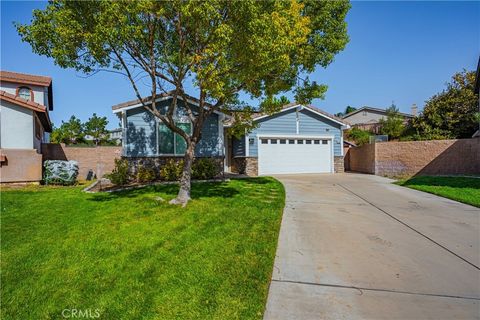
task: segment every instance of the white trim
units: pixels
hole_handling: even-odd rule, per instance
[[[335,140],[333,138],[331,141],[331,173],[335,173],[334,168],[334,144]]]
[[[344,156],[344,152],[343,139],[343,133],[341,132],[340,142],[341,146],[341,156]]]
[[[302,105],[298,104],[281,110],[278,112],[273,114],[269,114],[257,117],[252,120],[255,121],[269,117],[270,117],[277,114],[282,113],[284,112],[298,107]]]
[[[114,114],[124,110],[129,110],[141,107],[143,107],[143,103],[137,103],[137,104],[120,108],[112,110]],[[163,97],[160,97],[155,100],[155,102],[164,101],[170,99],[172,99],[172,96],[167,96]],[[187,103],[189,103],[193,105],[199,106],[199,103],[193,100],[189,99],[187,99]],[[216,110],[214,110],[213,113],[225,115],[226,117],[230,117],[230,116],[226,114]],[[177,100],[178,99],[183,101],[183,98],[181,96],[177,96]]]
[[[250,156],[249,147],[249,136],[247,132],[245,134],[245,156],[248,157]]]
[[[322,117],[334,122],[343,126],[350,127],[348,124],[339,121],[326,115],[315,110],[300,104],[299,104],[283,109],[276,113],[268,115],[264,115],[254,119],[252,120],[255,121],[269,117],[290,110],[294,108],[300,107],[300,111],[304,109],[309,111]]]

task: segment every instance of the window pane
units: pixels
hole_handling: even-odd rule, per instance
[[[312,142],[312,140],[306,140],[306,144],[311,144]]]
[[[286,140],[284,139],[280,139],[280,144],[286,144]]]
[[[19,97],[20,97],[26,100],[31,100],[31,96],[30,89],[28,88],[20,88],[18,92]]]
[[[303,144],[303,140],[297,140],[297,144]]]
[[[268,144],[268,139],[261,139],[261,143],[264,144]]]
[[[322,140],[322,144],[326,144],[324,145],[328,144],[328,140]]]
[[[289,140],[289,144],[294,144],[295,142],[295,140]]]
[[[186,142],[183,137],[178,134],[175,134],[175,154],[179,154],[181,155],[185,154],[186,150]],[[177,126],[184,131],[189,134],[190,134],[191,130],[191,124],[189,123],[176,123]]]
[[[271,139],[271,144],[277,144],[277,140],[275,139]]]
[[[161,123],[159,125],[159,135],[158,139],[159,143],[159,153],[162,154],[173,154],[174,152],[174,137],[173,133],[165,124]]]
[[[320,140],[314,140],[314,144],[320,144]]]

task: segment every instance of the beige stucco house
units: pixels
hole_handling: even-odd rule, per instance
[[[378,133],[380,120],[387,118],[387,113],[386,109],[375,108],[371,107],[363,107],[354,111],[343,116],[342,119],[349,123],[353,127],[357,127],[361,129],[368,130]],[[416,116],[417,110],[416,105],[412,105],[412,114],[400,113],[400,116],[402,116],[406,122],[415,116]]]
[[[48,112],[53,110],[52,79],[49,77],[4,71],[0,71],[0,182],[31,182],[40,181],[42,177],[42,165],[41,144],[48,141],[48,134],[53,130]]]

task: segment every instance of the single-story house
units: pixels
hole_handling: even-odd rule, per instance
[[[385,109],[369,107],[365,106],[347,114],[341,117],[343,120],[349,123],[352,127],[356,127],[365,130],[371,131],[375,133],[379,133],[380,125],[380,120],[387,118],[387,110]],[[405,123],[417,115],[417,106],[414,104],[411,109],[411,114],[403,113],[399,113],[404,119]]]
[[[52,81],[50,77],[4,71],[0,71],[0,155],[0,182],[36,182],[42,180],[42,165],[41,144],[48,141],[52,126],[48,112],[53,110],[53,100]]]
[[[228,125],[229,115],[219,112],[213,112],[205,122],[201,141],[196,148],[196,157],[208,157],[216,159],[223,165],[226,172],[235,172],[256,175],[309,173],[330,173],[343,171],[343,130],[349,127],[343,120],[312,106],[293,103],[283,107],[280,111],[272,115],[256,114],[253,119],[258,125],[254,130],[241,137],[231,137],[228,133]],[[121,119],[123,134],[122,142],[124,158],[135,164],[148,162],[158,166],[170,158],[179,158],[183,156],[186,148],[185,141],[144,108],[138,99],[112,106],[113,111]],[[181,105],[185,102],[179,98],[179,106],[174,114],[180,125],[187,130],[192,127]],[[159,110],[166,110],[172,101],[172,96],[168,93],[159,95],[157,102]],[[193,109],[198,107],[197,99],[187,96],[187,102]]]

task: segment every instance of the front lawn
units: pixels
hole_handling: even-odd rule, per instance
[[[398,184],[406,187],[427,192],[465,203],[478,207],[480,207],[480,178],[470,177],[448,177],[418,176],[405,181],[400,181]]]
[[[256,178],[218,183],[193,184],[192,199],[185,210],[167,203],[176,195],[177,185],[157,186],[111,194],[88,194],[81,192],[81,187],[30,187],[19,190],[1,190],[1,319],[61,319],[63,310],[68,309],[64,314],[70,317],[73,309],[91,312],[90,316],[100,315],[100,319],[262,319],[276,248],[285,195],[283,185],[271,178]]]

